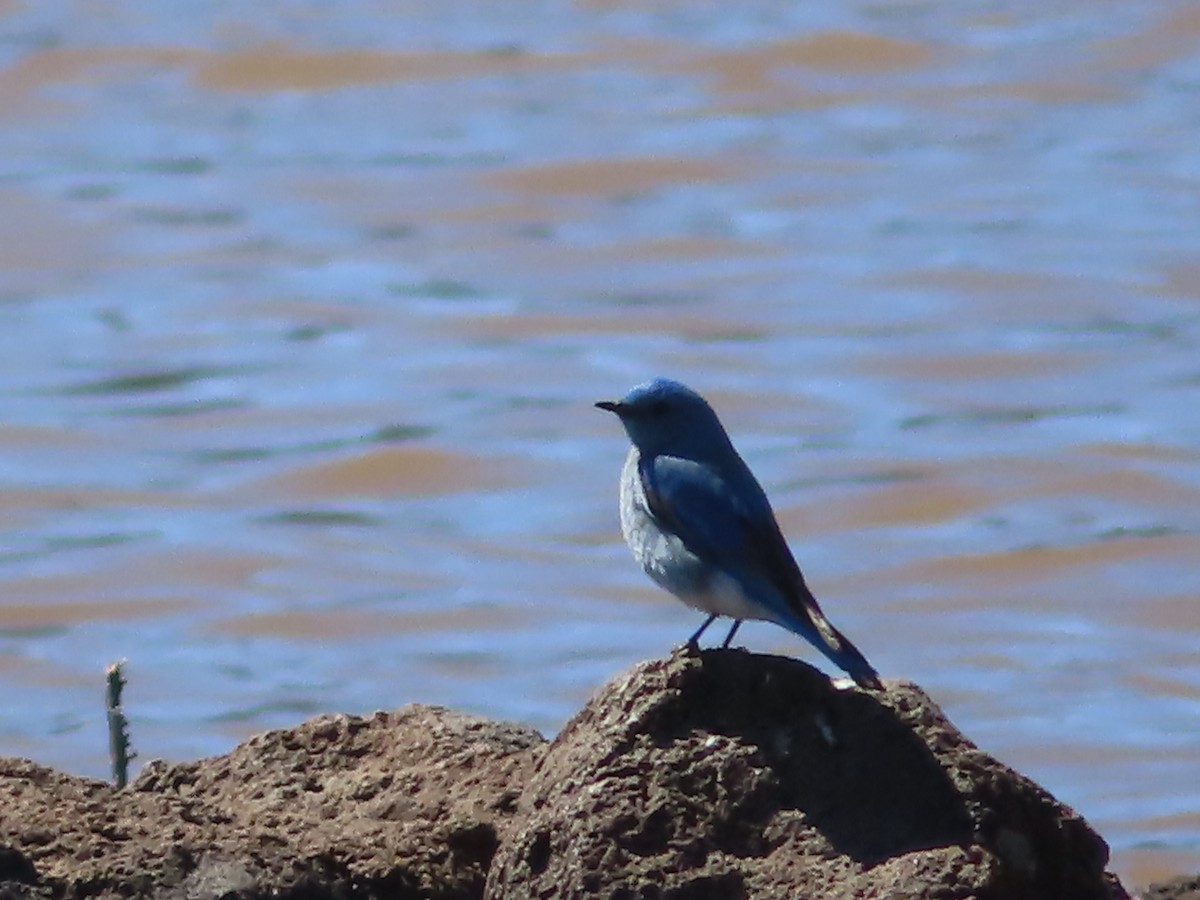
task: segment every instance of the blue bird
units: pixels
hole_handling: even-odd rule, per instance
[[[677,381],[660,378],[633,388],[622,400],[597,402],[596,407],[617,414],[633,445],[624,464],[620,486],[620,517],[623,536],[641,567],[659,585],[708,617],[687,643],[693,646],[719,615],[735,620],[722,646],[727,647],[745,618],[774,622],[806,639],[863,688],[882,689],[879,676],[860,651],[829,622],[807,585],[781,530],[764,491],[734,447],[717,415],[703,397]]]

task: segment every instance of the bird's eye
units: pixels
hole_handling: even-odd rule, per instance
[[[659,400],[650,405],[650,413],[658,418],[666,414],[668,410],[668,406],[667,401]]]

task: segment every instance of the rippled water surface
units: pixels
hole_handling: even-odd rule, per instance
[[[626,446],[616,422],[590,406],[654,374],[672,374],[709,395],[763,482],[825,608],[885,675],[919,681],[974,740],[1080,809],[1112,843],[1117,870],[1133,884],[1200,865],[1200,15],[1194,5],[1172,2],[700,4],[690,2],[153,4],[114,0],[104,4],[0,4],[0,529],[0,751],[104,776],[103,666],[128,657],[127,706],[141,759],[220,753],[248,734],[326,711],[441,703],[554,731],[599,684],[637,660],[666,653],[697,625],[697,616],[650,586],[628,557],[616,531],[616,478]],[[751,648],[815,657],[780,629],[751,624],[740,635]]]

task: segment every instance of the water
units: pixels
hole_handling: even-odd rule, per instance
[[[1199,13],[1185,3],[811,4],[578,3],[478,4],[208,4],[167,8],[121,3],[0,7],[0,423],[0,751],[103,777],[102,668],[128,657],[127,707],[141,760],[219,754],[249,734],[330,710],[358,712],[420,700],[527,723],[551,734],[602,682],[636,661],[665,653],[697,626],[696,615],[653,589],[620,546],[614,498],[625,445],[616,423],[590,406],[654,374],[672,374],[710,396],[765,486],[825,608],[885,675],[920,682],[974,740],[1081,810],[1113,844],[1115,868],[1133,884],[1200,867],[1200,274]],[[756,650],[815,656],[777,628],[750,624],[740,637]]]

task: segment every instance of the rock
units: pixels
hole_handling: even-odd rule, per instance
[[[255,737],[225,756],[172,766],[151,762],[127,789],[119,792],[102,782],[67,776],[22,760],[0,760],[0,839],[13,861],[0,874],[17,871],[19,886],[49,885],[55,898],[158,898],[162,900],[307,897],[478,898],[497,843],[497,826],[515,811],[518,790],[545,742],[536,732],[431,707],[416,706],[370,717],[324,716],[289,730],[274,731]]]
[[[550,744],[530,730],[421,706],[367,717],[329,716],[254,738],[225,756],[173,766],[151,762],[129,788],[119,792],[100,782],[67,776],[23,760],[0,760],[0,899],[261,900],[582,897],[771,898],[775,897],[1124,898],[1128,895],[1105,869],[1108,848],[1078,815],[968,742],[917,687],[900,683],[878,693],[835,689],[824,676],[800,661],[715,649],[642,664],[602,689]]]
[[[730,651],[680,652],[667,660],[644,663],[605,688],[567,724],[537,765],[488,875],[486,897],[821,897],[1125,898],[1117,879],[1105,873],[1109,849],[1081,818],[1024,777],[984,754],[954,729],[928,697],[911,684],[892,684],[884,694],[835,689],[824,676],[799,661]]]

